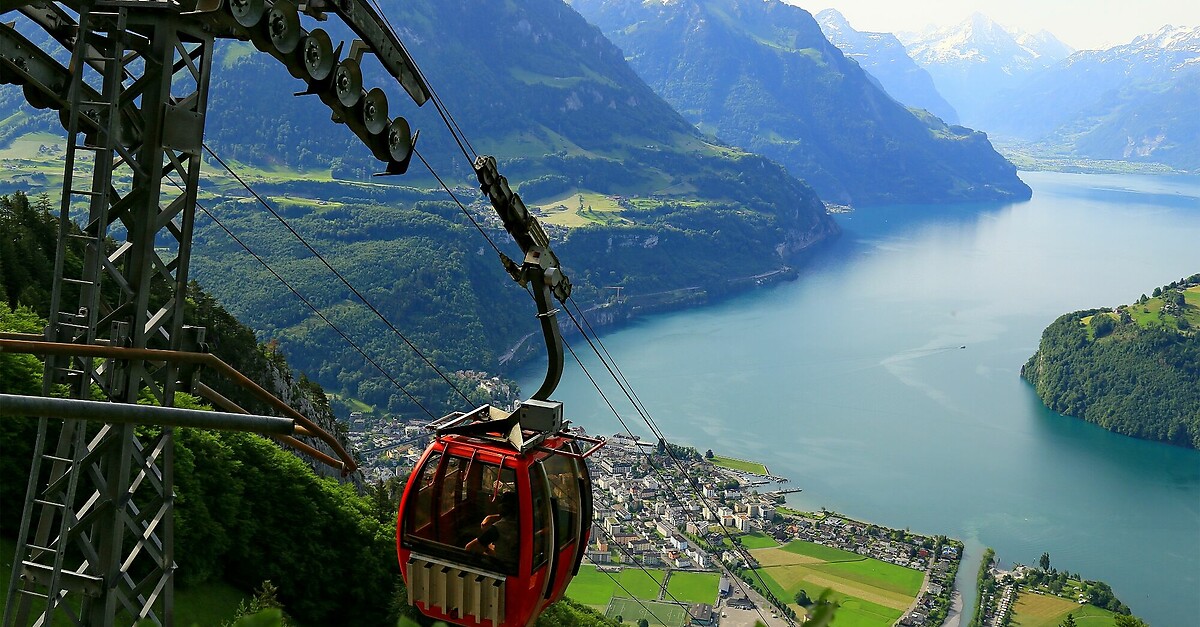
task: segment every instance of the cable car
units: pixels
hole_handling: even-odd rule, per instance
[[[561,300],[569,295],[569,285],[548,247],[527,245],[525,263],[511,274],[533,294],[549,357],[546,379],[538,390],[511,413],[486,405],[465,414],[455,412],[428,425],[436,436],[412,472],[400,502],[397,520],[397,554],[410,601],[425,616],[468,627],[529,627],[548,605],[560,599],[577,571],[588,547],[593,515],[591,481],[584,459],[603,446],[605,441],[568,432],[561,402],[547,400],[559,381],[563,367],[563,344],[551,305],[554,295]],[[479,168],[481,184],[493,196],[496,175]],[[479,161],[493,172],[495,161]],[[579,442],[589,445],[581,453]]]
[[[587,551],[592,521],[591,480],[583,459],[603,445],[603,440],[574,435],[560,428],[530,430],[520,424],[550,416],[551,423],[561,427],[561,403],[528,400],[509,416],[488,405],[466,415],[451,415],[433,424],[438,436],[425,452],[408,481],[397,519],[397,552],[410,600],[426,616],[464,626],[525,627],[531,624],[546,606],[560,599]],[[592,445],[581,453],[579,440]]]

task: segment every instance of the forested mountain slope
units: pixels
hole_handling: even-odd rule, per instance
[[[624,52],[635,69],[663,97],[700,128],[738,146],[771,157],[813,186],[826,201],[859,204],[944,202],[1029,199],[1031,192],[1017,177],[1015,167],[994,151],[985,134],[947,124],[924,111],[910,111],[873,83],[863,70],[826,39],[812,15],[800,8],[774,0],[683,0],[668,2],[643,2],[639,0],[573,0],[572,5],[604,30]]]
[[[400,615],[412,616],[396,559],[394,534],[397,485],[357,486],[316,476],[303,460],[256,435],[180,428],[175,430],[175,507],[176,585],[186,588],[223,580],[250,594],[270,579],[286,612],[301,625],[395,626]],[[40,334],[46,325],[58,223],[47,211],[49,202],[16,194],[0,197],[0,232],[14,237],[0,238],[0,332]],[[295,380],[277,345],[256,343],[254,333],[227,313],[213,298],[193,284],[189,294],[188,323],[206,327],[213,352],[268,388],[279,375],[288,380],[297,408],[329,413],[322,389],[300,374]],[[36,419],[2,416],[0,428],[0,535],[11,537],[17,533],[37,425]],[[0,353],[0,392],[41,395],[42,363],[34,356]],[[569,600],[551,606],[536,624],[540,627],[615,627],[615,623]],[[255,401],[212,376],[203,380],[244,407],[263,413]],[[198,406],[192,397],[177,395],[178,406]],[[80,263],[77,250],[67,260],[68,266]]]
[[[603,34],[559,0],[522,0],[504,3],[448,0],[382,3],[384,11],[478,153],[498,155],[500,168],[547,227],[584,308],[608,296],[607,286],[621,286],[632,304],[650,293],[657,303],[681,293],[693,302],[755,282],[749,278],[788,266],[795,254],[838,232],[813,190],[768,159],[724,146],[701,134],[641,81]],[[408,175],[380,179],[369,176],[379,167],[312,96],[292,97],[304,87],[274,60],[245,43],[223,42],[217,50],[206,141],[251,180],[319,250],[474,401],[481,399],[479,372],[497,373],[513,345],[538,328],[529,297],[504,274],[492,249],[416,158]],[[264,338],[276,338],[295,364],[331,391],[412,417],[429,417],[288,292],[206,216],[198,217],[192,275]],[[286,232],[209,162],[204,205],[293,283],[434,415],[467,405],[457,394]],[[509,255],[517,254],[509,236],[486,221],[492,210],[481,202],[473,172],[430,103],[420,110],[398,92],[390,94],[390,115],[405,115],[420,132],[417,147]],[[367,85],[386,84],[370,55],[364,65]]]
[[[1049,409],[1088,420],[1114,432],[1200,449],[1200,273],[1155,289],[1152,298],[1144,295],[1135,303],[1117,308],[1079,311],[1062,316],[1045,330],[1038,350],[1022,368],[1022,376],[1031,382]]]

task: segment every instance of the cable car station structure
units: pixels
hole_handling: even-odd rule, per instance
[[[277,60],[362,141],[387,174],[404,174],[413,156],[415,136],[404,117],[391,117],[384,90],[364,87],[360,62],[371,53],[418,107],[432,99],[431,90],[385,19],[368,0],[213,0],[0,0],[0,84],[18,84],[32,107],[57,110],[67,136],[52,302],[45,336],[0,335],[0,351],[37,354],[46,358],[42,397],[0,396],[0,416],[40,416],[3,625],[114,625],[145,621],[173,625],[173,425],[261,432],[343,472],[354,472],[355,460],[331,435],[206,351],[204,329],[188,325],[183,316],[194,223],[215,39],[247,40]],[[508,273],[532,293],[550,357],[545,383],[516,413],[486,407],[435,422],[437,437],[405,499],[436,498],[416,481],[427,476],[460,504],[486,508],[502,495],[469,482],[487,469],[512,475],[524,530],[541,535],[511,566],[498,566],[447,548],[447,516],[424,522],[400,514],[397,544],[415,605],[427,614],[463,624],[514,627],[530,623],[547,601],[560,597],[586,546],[591,513],[589,484],[581,458],[603,444],[592,440],[584,452],[563,430],[562,405],[548,400],[562,372],[563,356],[553,301],[569,298],[571,288],[545,233],[497,171],[495,158],[479,157],[472,163],[481,187],[525,257],[520,263],[500,254]],[[228,378],[275,409],[282,416],[253,416],[203,383],[210,377]],[[325,30],[304,28],[301,19],[342,21],[356,36],[345,55]],[[220,411],[202,412],[172,408],[177,392],[197,394]],[[65,264],[67,247],[83,245],[82,268]],[[134,432],[137,424],[159,425],[158,435],[147,439]],[[120,299],[112,304],[101,299],[101,285],[115,287]],[[69,399],[49,398],[52,388],[66,385]],[[451,459],[466,460],[460,474],[450,474]],[[561,460],[550,473],[540,465],[547,458]],[[572,504],[562,499],[567,492],[579,493]],[[98,390],[107,402],[89,401]]]

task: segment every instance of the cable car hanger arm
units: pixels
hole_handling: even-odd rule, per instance
[[[479,156],[474,163],[474,168],[482,190],[487,196],[507,231],[521,248],[525,256],[524,263],[520,265],[501,253],[501,261],[514,280],[531,291],[537,306],[538,315],[548,354],[547,373],[544,382],[530,398],[536,400],[548,400],[560,380],[564,363],[563,343],[555,316],[558,310],[553,307],[552,297],[564,303],[571,293],[571,285],[550,245],[549,239],[539,222],[529,212],[518,194],[512,191],[506,178],[498,173],[496,159],[491,156]]]

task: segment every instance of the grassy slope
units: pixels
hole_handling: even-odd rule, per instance
[[[1107,610],[1089,605],[1081,605],[1067,599],[1046,595],[1026,592],[1019,594],[1018,599],[1014,606],[1014,617],[1012,623],[1013,627],[1058,627],[1068,614],[1073,614],[1076,624],[1080,627],[1109,627],[1115,625],[1115,614]]]

